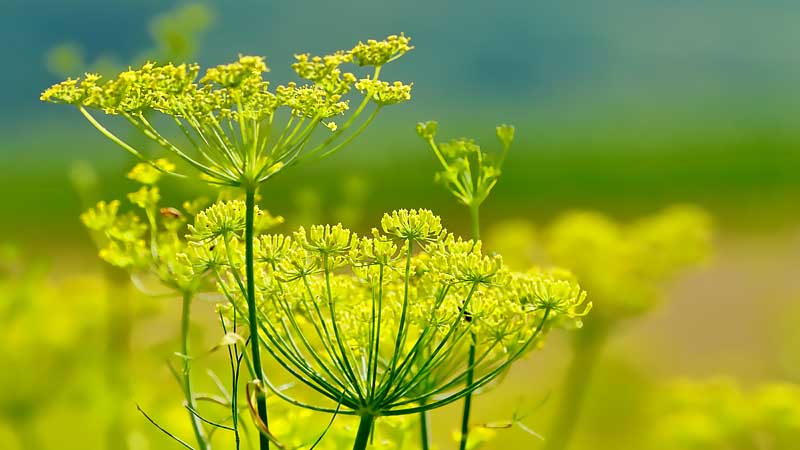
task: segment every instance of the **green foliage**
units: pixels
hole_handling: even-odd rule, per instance
[[[151,51],[155,54],[147,56],[160,59],[181,61],[192,57],[196,54],[202,36],[214,22],[214,13],[209,7],[199,3],[189,3],[154,18],[149,25],[149,30],[157,47]]]
[[[640,219],[630,224],[619,224],[600,214],[585,212],[568,213],[551,225],[547,231],[545,247],[553,263],[572,269],[580,281],[587,286],[597,307],[597,317],[612,321],[642,314],[649,310],[658,302],[665,284],[687,268],[697,265],[707,259],[711,248],[711,228],[710,219],[704,211],[691,206],[674,206],[654,215]]]
[[[196,54],[203,36],[214,22],[214,11],[204,4],[196,3],[185,3],[150,20],[148,24],[148,29],[153,41],[152,47],[140,51],[132,60],[132,65],[139,65],[143,62],[150,60],[181,61],[193,58]],[[66,42],[49,49],[45,55],[45,65],[50,73],[64,77],[77,72],[84,71],[110,76],[124,68],[126,64],[120,62],[118,56],[111,54],[105,54],[89,62],[85,57],[85,50],[75,42]]]

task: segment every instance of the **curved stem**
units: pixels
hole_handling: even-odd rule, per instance
[[[361,126],[343,141],[334,147],[328,150],[321,155],[320,159],[327,157],[334,153],[348,144],[361,134],[370,124],[373,121],[380,111],[383,106],[379,105],[375,109],[371,115],[363,122]]]
[[[253,247],[254,235],[255,187],[247,187],[246,192],[246,209],[245,242],[246,275],[247,293],[248,317],[251,338],[250,342],[252,354],[252,362],[256,379],[263,384],[265,380],[263,374],[259,346],[258,329],[255,299],[254,260],[254,251]],[[266,396],[258,392],[256,400],[258,416],[264,424],[268,426]],[[265,450],[269,449],[269,440],[262,432],[259,437],[260,449]]]
[[[369,441],[369,437],[371,433],[374,420],[374,416],[370,415],[361,415],[360,421],[355,441],[353,446],[353,450],[362,450],[366,449]]]
[[[189,414],[190,419],[195,437],[198,443],[198,448],[202,450],[210,450],[211,447],[200,420],[198,416],[191,411],[196,410],[197,406],[193,394],[190,375],[191,367],[191,361],[189,355],[189,338],[190,316],[192,297],[191,293],[187,292],[183,294],[183,300],[181,320],[181,350],[183,361],[182,379],[186,403],[190,407]]]
[[[605,344],[607,335],[603,330],[594,333],[590,331],[597,331],[584,329],[580,331],[574,346],[572,360],[568,369],[558,412],[548,434],[547,450],[561,450],[566,449],[573,434],[580,416],[586,393],[588,387],[601,351]]]

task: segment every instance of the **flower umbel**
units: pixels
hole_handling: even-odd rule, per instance
[[[151,159],[139,148],[127,142],[101,123],[91,111],[98,110],[106,114],[121,116],[134,128],[169,154],[198,171],[202,179],[211,184],[246,187],[257,186],[287,167],[309,158],[327,156],[337,151],[364,131],[382,107],[410,100],[411,85],[397,81],[392,84],[379,80],[381,68],[410,50],[409,38],[401,35],[359,44],[349,51],[338,51],[326,56],[296,55],[293,69],[307,84],[291,82],[273,87],[263,76],[269,70],[263,57],[242,55],[235,62],[208,68],[201,77],[198,64],[159,64],[148,62],[136,69],[132,68],[107,81],[96,74],[87,74],[81,79],[68,79],[45,90],[41,95],[41,101],[74,105],[97,130],[153,169],[136,168],[129,176],[146,184],[157,182],[156,171],[176,175],[174,166],[162,159]],[[183,141],[172,139],[149,114],[166,115],[184,137]],[[343,116],[350,110],[350,98],[346,98],[354,85],[364,94],[358,106],[339,126],[333,119]],[[374,72],[361,78],[342,68],[355,61],[361,66],[374,66]],[[358,119],[371,102],[374,110],[357,126]],[[314,138],[320,128],[326,133],[323,138]]]
[[[556,279],[544,273],[511,274],[498,256],[484,256],[479,242],[461,240],[444,232],[439,218],[426,210],[400,210],[385,215],[380,223],[384,233],[374,230],[372,236],[359,238],[340,225],[315,226],[297,231],[292,238],[281,235],[261,235],[257,241],[258,329],[265,349],[292,375],[328,399],[328,405],[300,401],[277,389],[276,394],[295,404],[332,413],[340,403],[341,413],[363,415],[402,415],[446,405],[491,382],[510,365],[536,346],[559,317],[575,318],[586,314],[585,294],[574,282]],[[236,287],[236,275],[220,273],[218,281],[232,304],[231,314],[243,319],[244,300]],[[463,385],[467,367],[465,354],[474,341],[478,356],[472,368],[476,377],[472,384]]]

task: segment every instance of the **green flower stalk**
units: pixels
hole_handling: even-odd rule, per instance
[[[560,406],[547,437],[549,450],[566,449],[575,428],[594,369],[608,339],[622,322],[642,316],[656,306],[666,284],[687,269],[704,261],[710,252],[711,242],[711,229],[710,220],[706,213],[694,207],[682,206],[672,208],[626,225],[621,225],[600,214],[581,212],[570,213],[553,224],[547,234],[546,250],[553,262],[570,268],[581,282],[591,291],[596,308],[589,323],[574,334],[572,362],[568,369]]]
[[[501,152],[496,155],[487,154],[471,139],[462,138],[436,144],[435,137],[439,125],[435,120],[417,124],[416,133],[427,142],[444,169],[436,175],[437,181],[441,182],[456,198],[459,202],[469,209],[472,229],[472,239],[480,240],[480,208],[500,178],[502,166],[514,137],[515,130],[513,126],[503,125],[496,127],[496,134],[502,148]],[[465,395],[461,427],[460,450],[465,450],[467,446],[472,396],[472,390]],[[426,428],[428,419],[423,411],[421,418],[422,434],[421,438],[423,450],[429,448],[429,439]],[[475,344],[472,344],[468,353],[467,364],[472,368],[476,355]],[[474,374],[468,369],[465,381],[468,388],[474,381]]]
[[[326,401],[317,402],[300,399],[277,388],[270,378],[263,379],[278,396],[293,404],[317,411],[361,417],[353,449],[365,449],[375,420],[380,417],[414,414],[447,405],[492,382],[516,361],[538,346],[555,323],[578,320],[590,310],[584,293],[576,283],[545,272],[513,273],[507,270],[499,257],[482,255],[480,241],[465,241],[445,232],[438,217],[425,210],[401,210],[385,215],[370,237],[360,237],[339,225],[314,226],[288,235],[260,235],[255,241],[256,323],[264,348],[286,372]],[[242,283],[241,227],[230,226],[241,221],[241,210],[223,202],[197,217],[188,237],[203,248],[227,248],[228,265],[215,267],[219,289],[230,301],[225,313],[228,317],[245,317],[246,299],[238,286]],[[209,265],[200,251],[191,260],[193,270],[202,270]],[[466,357],[472,348],[477,355],[468,365]],[[474,383],[464,384],[469,373],[474,375]]]
[[[412,49],[409,38],[402,35],[358,44],[349,51],[339,51],[322,57],[299,54],[292,66],[298,76],[309,83],[302,85],[292,82],[272,88],[262,76],[268,69],[262,56],[241,56],[235,63],[209,68],[199,80],[200,68],[195,64],[157,64],[148,62],[138,69],[122,72],[116,78],[105,81],[97,74],[86,74],[82,80],[68,79],[44,91],[40,97],[44,101],[73,105],[102,134],[131,154],[159,171],[178,177],[189,177],[186,172],[158,164],[140,149],[122,139],[98,120],[93,111],[123,118],[132,127],[212,185],[237,187],[245,193],[245,281],[242,287],[247,299],[250,323],[252,362],[257,380],[263,379],[255,316],[255,289],[253,251],[255,200],[259,186],[286,168],[308,160],[330,156],[351,142],[367,128],[383,107],[404,102],[410,99],[411,86],[400,82],[389,83],[379,80],[382,67]],[[361,78],[342,69],[349,63],[373,67],[372,74]],[[150,117],[151,112],[164,117],[184,139],[175,141],[162,127],[163,123]],[[353,87],[363,96],[356,109],[347,116]],[[259,420],[267,425],[266,401],[263,395],[258,395]],[[269,440],[262,435],[261,449],[269,448]],[[320,128],[329,134],[316,138]],[[141,201],[147,201],[146,192],[141,192]],[[341,124],[335,120],[344,117]]]

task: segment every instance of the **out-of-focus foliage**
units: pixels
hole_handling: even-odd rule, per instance
[[[702,381],[684,380],[675,382],[666,388],[656,400],[652,445],[654,449],[675,450],[747,450],[751,449],[774,450],[794,450],[800,440],[800,387],[791,383],[766,383],[747,389],[728,377]]]
[[[711,237],[710,219],[704,211],[694,207],[676,206],[655,215],[643,218],[628,224],[619,224],[600,214],[584,212],[570,213],[559,219],[548,228],[545,247],[552,261],[574,271],[580,281],[591,287],[592,297],[597,303],[597,314],[608,320],[613,320],[641,314],[653,307],[661,296],[664,283],[686,268],[704,261],[710,253]]]
[[[182,61],[194,57],[201,43],[202,37],[214,22],[214,13],[209,7],[199,3],[195,4],[189,3],[179,7],[174,10],[155,17],[149,24],[149,31],[155,43],[155,48],[147,52],[142,59],[152,58],[161,60],[176,61]]]
[[[147,27],[153,40],[153,47],[142,51],[132,59],[134,64],[140,64],[148,60],[158,60],[178,62],[193,58],[202,42],[202,38],[213,23],[215,14],[208,6],[198,3],[187,3],[153,18]],[[90,72],[108,76],[123,69],[127,65],[117,60],[115,56],[105,55],[88,62],[83,48],[76,43],[68,42],[52,47],[45,55],[45,65],[50,73],[63,77],[82,72]]]
[[[510,254],[514,265],[525,264],[529,266],[546,261],[571,270],[580,282],[590,287],[590,294],[598,309],[597,314],[609,321],[643,314],[654,306],[662,296],[666,283],[688,268],[706,262],[711,254],[712,236],[711,219],[705,211],[693,206],[672,206],[659,213],[627,223],[620,223],[598,212],[576,211],[567,213],[550,224],[539,236],[531,223],[518,220],[501,221],[489,230],[487,240],[491,249]]]
[[[534,262],[544,260],[541,249],[537,247],[539,237],[535,226],[532,222],[521,219],[509,219],[497,223],[489,228],[485,234],[485,240],[489,245],[489,250],[497,252],[503,256],[505,263],[516,270],[527,270]]]
[[[0,317],[2,321],[2,338],[0,342],[0,352],[4,369],[0,371],[0,439],[0,449],[56,448],[58,430],[72,428],[85,431],[85,440],[81,445],[102,449],[105,442],[104,428],[116,416],[109,398],[99,394],[105,389],[110,397],[112,390],[104,376],[106,360],[104,334],[107,324],[109,282],[95,273],[59,276],[49,273],[47,266],[38,263],[8,247],[4,247],[2,266],[0,270]],[[78,448],[73,444],[69,444],[66,448]],[[50,427],[54,433],[43,432]]]

